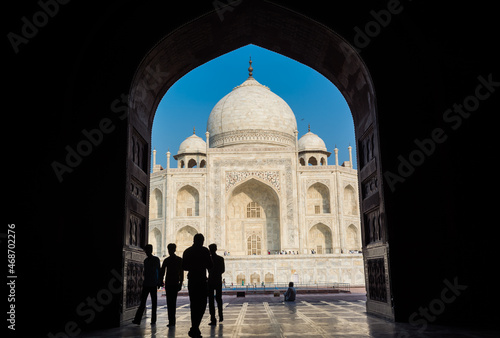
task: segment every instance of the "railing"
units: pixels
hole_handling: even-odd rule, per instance
[[[273,283],[271,284],[257,284],[235,285],[229,285],[223,286],[223,290],[228,291],[249,291],[256,292],[270,290],[284,290],[288,289],[288,283]],[[337,290],[340,292],[350,292],[350,283],[293,283],[296,290],[303,289],[332,289]]]
[[[333,283],[333,288],[337,290],[339,290],[339,292],[350,292],[350,283]]]
[[[286,291],[288,288],[288,283],[274,283],[270,284],[262,284],[230,285],[223,286],[222,290],[230,293],[235,292],[241,291],[253,293],[269,293],[273,291]],[[309,292],[314,293],[313,289],[321,293],[325,292],[325,290],[332,290],[340,293],[344,292],[349,293],[350,291],[350,283],[331,283],[333,282],[328,283],[322,282],[324,283],[294,283],[295,290],[304,290],[305,292]],[[186,292],[188,291],[187,284],[188,283],[184,283],[182,287],[182,291]]]

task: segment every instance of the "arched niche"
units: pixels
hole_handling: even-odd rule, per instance
[[[308,188],[307,193],[307,214],[311,215],[314,214],[319,214],[330,213],[330,191],[328,187],[322,183],[318,182],[313,184]]]
[[[309,229],[308,236],[308,244],[309,250],[314,250],[318,254],[325,254],[332,253],[333,246],[332,243],[333,239],[332,237],[332,233],[330,228],[324,224],[318,223],[313,226]]]
[[[190,185],[186,185],[181,188],[177,191],[176,208],[176,216],[180,217],[187,216],[199,216],[199,210],[200,198],[199,193],[197,189]]]

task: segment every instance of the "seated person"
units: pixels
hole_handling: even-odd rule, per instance
[[[289,287],[287,290],[284,295],[284,300],[287,301],[295,301],[296,295],[296,291],[294,287],[293,288],[294,284],[295,283],[291,282],[289,283]]]

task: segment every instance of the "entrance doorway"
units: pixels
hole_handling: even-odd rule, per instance
[[[360,201],[370,197],[370,204],[360,204],[367,291],[367,311],[393,319],[394,315],[390,300],[391,289],[384,198],[381,187],[365,196],[363,187],[373,180],[382,181],[377,110],[374,87],[369,72],[358,53],[340,36],[328,28],[301,15],[270,3],[259,2],[255,5],[248,4],[249,8],[234,13],[238,20],[228,20],[215,25],[214,21],[219,20],[216,11],[199,18],[173,32],[160,41],[145,57],[139,66],[132,82],[128,106],[129,112],[127,182],[134,182],[145,189],[148,185],[149,162],[140,154],[151,153],[151,129],[157,105],[169,87],[189,71],[212,59],[250,43],[276,52],[309,66],[322,74],[334,84],[344,96],[350,108],[353,118],[357,143]],[[128,203],[125,226],[129,235],[131,226],[146,227],[148,214],[136,208],[134,203]],[[133,243],[127,239],[124,249],[124,266],[132,261],[139,262],[144,258],[134,236]],[[377,274],[386,276],[383,283],[367,283],[374,269],[367,269],[377,262]],[[130,318],[136,309],[123,307],[123,320]],[[270,34],[278,27],[287,27],[287,34]],[[151,68],[162,75],[155,77],[152,85]],[[212,30],[205,30],[206,26],[213,26]],[[382,300],[379,294],[387,294]],[[124,298],[132,296],[125,293]]]

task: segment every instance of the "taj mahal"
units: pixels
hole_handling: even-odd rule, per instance
[[[194,132],[182,142],[173,157],[177,162],[177,168],[170,168],[171,153],[167,152],[167,168],[156,163],[156,150],[153,151],[153,168],[150,178],[149,242],[153,245],[155,253],[162,260],[167,254],[168,243],[176,243],[178,256],[191,244],[196,233],[205,234],[205,245],[216,242],[220,256],[224,254],[226,270],[223,276],[227,284],[240,284],[307,283],[322,283],[342,282],[357,285],[365,285],[361,237],[357,170],[353,169],[351,147],[347,148],[350,160],[338,163],[338,149],[334,148],[333,161],[324,141],[310,130],[299,138],[295,115],[287,103],[267,87],[259,83],[252,75],[253,69],[250,60],[249,77],[221,99],[214,107],[209,116],[204,140]]]

